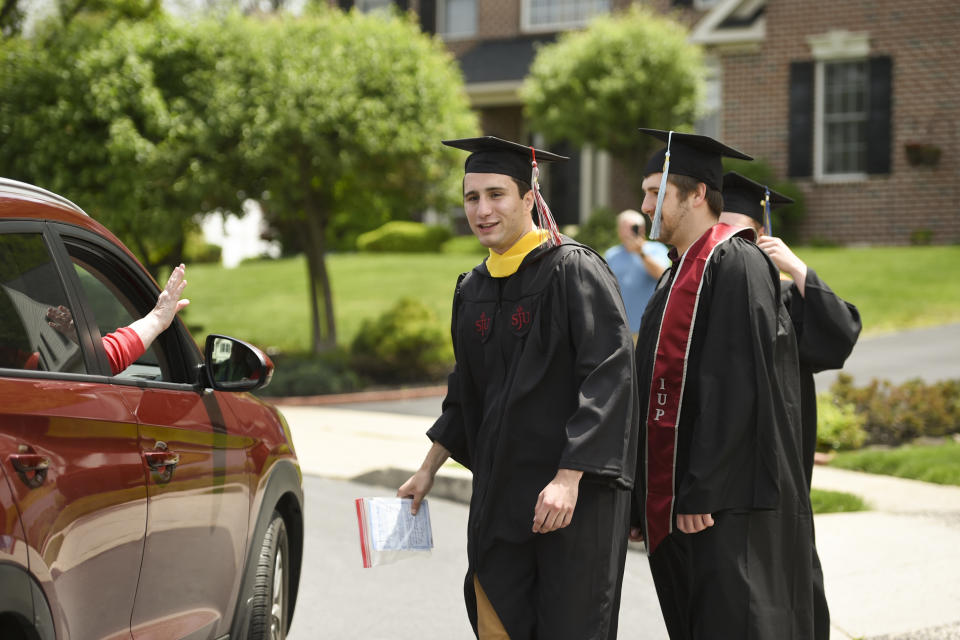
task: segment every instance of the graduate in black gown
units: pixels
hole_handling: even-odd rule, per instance
[[[814,373],[825,370],[841,368],[854,347],[861,329],[859,313],[855,306],[841,299],[779,238],[772,235],[771,209],[794,201],[734,171],[723,175],[723,191],[724,209],[719,218],[721,222],[753,228],[759,235],[757,242],[778,268],[791,277],[780,281],[781,298],[789,313],[798,341],[803,455],[805,476],[808,490],[811,482],[817,438],[817,412]],[[825,595],[822,571],[818,555],[814,549],[813,561],[815,627],[814,640],[828,640],[830,635],[829,610]]]
[[[427,433],[433,444],[420,470],[400,488],[397,495],[414,497],[415,507],[430,488],[436,471],[449,456],[473,471],[473,486],[468,525],[468,569],[464,589],[470,620],[479,638],[574,640],[615,638],[629,525],[630,491],[634,481],[638,420],[632,338],[615,278],[597,253],[558,233],[531,175],[532,163],[564,159],[514,143],[488,137],[444,142],[472,152],[465,162],[464,208],[473,233],[491,250],[488,258],[459,280],[454,294],[452,332],[456,361],[440,417]],[[531,215],[536,205],[540,229]]]
[[[736,172],[729,172],[723,176],[724,209],[719,221],[755,228],[759,236],[757,242],[781,271],[790,277],[781,279],[781,298],[790,315],[798,341],[802,408],[804,467],[808,486],[810,485],[816,447],[817,418],[814,374],[826,370],[841,369],[854,348],[862,327],[859,311],[854,305],[837,296],[815,271],[794,254],[782,239],[773,236],[768,209],[794,201]]]
[[[812,515],[802,463],[797,343],[786,309],[779,301],[779,271],[755,242],[753,230],[716,223],[722,208],[722,155],[750,158],[708,137],[643,129],[668,144],[652,157],[645,170],[643,211],[654,218],[651,235],[672,246],[672,267],[664,274],[645,312],[636,349],[641,411],[640,451],[630,536],[644,539],[663,615],[672,639],[734,639],[807,640],[813,636]]]

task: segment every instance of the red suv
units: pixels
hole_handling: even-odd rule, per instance
[[[239,639],[284,638],[292,618],[298,588],[303,544],[302,479],[287,423],[276,409],[245,393],[268,383],[274,365],[255,347],[226,336],[208,335],[203,355],[178,318],[134,365],[113,376],[100,338],[151,311],[161,289],[117,238],[68,200],[31,185],[0,178],[0,639]],[[52,328],[45,315],[62,304],[73,316],[77,334],[66,336]]]

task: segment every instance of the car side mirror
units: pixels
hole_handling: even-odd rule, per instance
[[[257,347],[231,337],[215,334],[207,335],[204,349],[205,359],[204,369],[206,376],[206,381],[213,389],[223,391],[250,391],[264,387],[268,384],[273,374],[274,366],[270,358]]]

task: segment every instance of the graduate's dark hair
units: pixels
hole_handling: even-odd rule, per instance
[[[511,177],[511,178],[518,188],[518,192],[521,199],[524,197],[527,192],[531,191],[532,187],[526,182],[522,180],[515,178]],[[536,223],[537,220],[537,213],[536,206],[531,207],[531,216]]]
[[[701,181],[689,176],[676,174],[670,174],[667,179],[676,187],[679,199],[684,200],[696,193],[698,186]],[[716,218],[719,216],[723,209],[723,200],[721,192],[706,185],[706,201],[709,208]]]
[[[516,185],[520,196],[522,199],[526,193],[531,190],[530,184],[526,182],[516,178],[511,178]]]

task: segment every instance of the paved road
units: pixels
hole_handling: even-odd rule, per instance
[[[361,567],[354,498],[385,495],[383,488],[306,475],[304,479],[306,532],[304,570],[293,624],[288,636],[289,640],[347,639],[382,640],[452,640],[473,638],[464,609],[462,587],[466,564],[466,505],[431,497],[430,506],[435,546],[432,555],[366,569]],[[643,554],[632,550],[628,556],[621,617],[622,637],[649,640],[668,640]]]
[[[824,568],[833,621],[832,640],[867,638],[874,640],[957,640],[960,636],[960,585],[955,568],[960,565],[960,489],[820,467],[814,473],[815,487],[850,491],[866,497],[875,510],[869,512],[828,514],[816,517],[818,545]],[[337,448],[337,441],[326,437],[316,440],[306,437],[323,420],[319,414],[307,423],[301,421],[308,412],[292,412],[290,416],[305,472],[306,540],[303,578],[290,639],[451,640],[471,638],[462,601],[462,581],[465,568],[465,505],[437,498],[430,499],[435,545],[432,555],[367,569],[361,568],[354,499],[358,497],[389,495],[392,487],[372,486],[317,476],[316,460],[307,455],[307,450],[322,444]],[[644,555],[633,549],[627,556],[619,636],[625,640],[667,640]],[[352,439],[353,447],[339,452],[344,459],[375,447],[366,427]],[[397,441],[384,441],[385,449],[395,451]],[[334,410],[332,416],[338,420],[350,412]],[[330,410],[306,410],[326,415]]]
[[[362,569],[354,498],[385,495],[383,488],[326,479],[314,476],[304,476],[306,538],[303,576],[294,621],[288,636],[289,640],[343,639],[347,638],[410,640],[469,637],[461,590],[456,587],[462,583],[465,566],[466,506],[442,500],[430,499],[435,548],[430,557],[413,559],[369,569]]]
[[[860,339],[843,370],[854,377],[854,385],[861,386],[866,384],[873,378],[886,379],[896,384],[918,377],[928,381],[960,378],[960,323],[929,328],[912,330]],[[826,390],[836,377],[836,371],[828,371],[815,376],[818,390]]]

